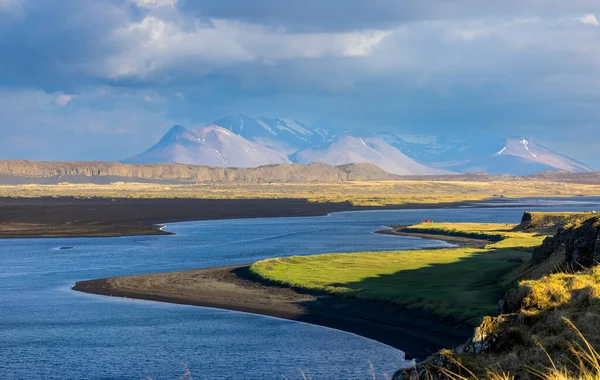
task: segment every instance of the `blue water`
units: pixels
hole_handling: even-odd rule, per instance
[[[407,364],[401,351],[355,335],[331,329],[256,315],[212,309],[88,295],[69,290],[75,281],[94,278],[247,263],[266,258],[296,254],[374,250],[409,249],[448,245],[444,242],[373,234],[386,224],[411,223],[424,219],[449,221],[517,222],[525,208],[517,202],[518,207],[468,208],[337,213],[326,217],[286,218],[210,221],[171,224],[166,228],[178,235],[116,238],[48,239],[16,239],[0,240],[0,379],[179,379],[187,366],[197,379],[302,379],[301,369],[316,379],[370,379],[371,362],[379,379]],[[565,201],[541,200],[528,210],[582,211],[600,207],[600,199],[581,198]],[[59,246],[74,246],[73,250],[58,250]]]

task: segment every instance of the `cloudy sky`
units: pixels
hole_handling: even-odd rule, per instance
[[[15,158],[58,160],[121,160],[150,146],[172,125],[199,126],[226,115],[235,114],[293,117],[307,123],[326,122],[348,128],[362,128],[416,134],[462,135],[486,132],[524,135],[600,168],[600,0],[119,0],[0,0],[0,159]]]

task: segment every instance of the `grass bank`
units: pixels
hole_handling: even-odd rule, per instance
[[[297,256],[259,261],[250,267],[251,272],[262,279],[286,286],[303,289],[321,291],[339,296],[390,302],[411,308],[421,309],[441,316],[476,323],[484,316],[497,313],[499,294],[517,280],[512,273],[521,263],[530,259],[533,247],[540,244],[546,235],[531,232],[513,231],[517,225],[468,223],[430,223],[407,228],[408,231],[476,237],[496,241],[481,248],[470,248],[466,247],[446,249],[329,254],[309,256]]]

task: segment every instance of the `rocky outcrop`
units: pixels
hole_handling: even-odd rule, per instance
[[[541,246],[535,248],[533,252],[532,258],[533,264],[540,264],[548,259],[549,257],[558,252],[564,253],[566,244],[569,239],[569,235],[564,229],[560,229],[556,235],[552,237],[547,237],[543,242]]]
[[[562,229],[569,229],[578,225],[596,215],[596,214],[590,212],[572,213],[557,213],[535,212],[525,212],[519,225],[513,230],[518,231],[535,232],[547,235],[553,235]]]
[[[546,238],[541,246],[534,249],[532,260],[534,264],[540,264],[547,260],[550,256],[558,254],[564,254],[565,263],[570,269],[575,270],[586,269],[599,263],[600,261],[600,217],[596,216],[592,216],[581,222],[577,222],[572,225],[565,228],[560,228],[554,236]]]
[[[423,362],[413,368],[399,371],[394,375],[393,380],[414,380],[431,378],[440,379],[448,379],[447,373],[460,374],[462,370],[460,356],[462,354],[476,354],[488,352],[499,353],[511,349],[516,344],[522,344],[525,339],[521,330],[514,328],[515,323],[518,318],[518,314],[508,314],[495,317],[485,317],[482,322],[475,330],[473,337],[462,345],[452,350],[443,350],[435,354]]]
[[[361,163],[335,166],[319,163],[309,165],[291,164],[270,165],[253,168],[230,168],[176,164],[125,164],[117,162],[42,162],[19,160],[0,161],[0,176],[21,177],[31,179],[42,179],[54,177],[58,181],[66,181],[74,177],[84,178],[113,177],[123,181],[148,180],[162,181],[213,182],[263,183],[274,182],[326,182],[349,181],[393,180],[398,178],[371,164]]]
[[[572,229],[568,234],[568,239],[566,243],[566,262],[571,268],[576,270],[588,268],[600,262],[600,221],[598,217],[594,217],[584,222],[580,227]]]

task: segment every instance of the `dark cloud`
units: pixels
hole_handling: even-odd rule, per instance
[[[34,86],[51,90],[75,88],[81,81],[88,82],[92,80],[98,64],[105,56],[117,50],[119,46],[111,45],[110,33],[118,25],[124,24],[127,20],[128,10],[117,6],[117,1],[42,0],[24,2],[21,12],[14,14],[5,14],[0,23],[0,54],[3,58],[0,63],[0,85],[23,86]]]
[[[292,0],[285,1],[277,0],[204,0],[200,1],[190,0],[179,0],[178,7],[199,17],[232,19],[246,22],[287,28],[293,31],[344,31],[360,29],[383,29],[396,27],[405,23],[413,22],[473,18],[501,18],[505,17],[568,16],[573,14],[592,12],[598,9],[598,2],[594,0],[579,0],[575,1],[553,0],[425,0],[414,1],[394,0]]]

